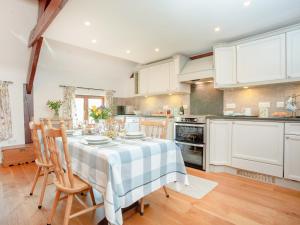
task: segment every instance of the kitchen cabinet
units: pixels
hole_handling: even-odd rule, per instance
[[[171,62],[167,62],[153,65],[142,69],[139,72],[139,95],[154,95],[174,93],[190,93],[190,85],[181,83],[178,80],[178,76],[175,72],[175,64],[172,60]]]
[[[300,78],[300,56],[299,58],[300,52],[300,28],[299,30],[291,31],[292,32],[287,32],[286,36],[287,40],[286,39],[287,47],[287,77],[290,78]]]
[[[269,37],[256,40],[237,45],[237,83],[250,83],[266,81],[282,80],[286,78],[285,63],[286,65],[285,48],[285,34],[280,34]]]
[[[235,46],[232,46],[228,47],[221,47],[215,48],[214,53],[215,59],[214,57],[215,63],[215,71],[216,69],[215,78],[215,86],[217,87],[221,87],[224,85],[232,84],[236,84],[236,48]]]
[[[300,181],[300,136],[294,135],[286,135],[285,138],[285,145],[284,164],[284,177],[288,179],[299,181]]]
[[[148,93],[152,93],[152,94],[168,92],[169,90],[169,63],[164,63],[149,68],[149,72],[148,77],[149,75],[148,82]]]
[[[190,85],[185,83],[181,83],[179,80],[178,74],[176,74],[175,69],[175,62],[173,61],[169,63],[169,92],[171,93],[175,93],[179,92],[184,93],[190,93]]]
[[[279,177],[283,177],[283,165],[284,143],[284,123],[268,122],[244,121],[233,121],[232,132],[232,166],[238,168],[252,171]]]
[[[231,142],[232,122],[230,121],[211,121],[210,126],[210,141],[209,145],[210,153],[210,164],[217,165],[231,165]]]
[[[148,81],[150,76],[151,68],[146,68],[139,71],[139,86],[138,91],[139,89],[139,94],[143,95],[147,95],[148,91],[148,87],[149,85]]]

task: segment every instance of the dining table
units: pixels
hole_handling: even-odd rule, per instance
[[[175,182],[188,183],[188,178],[181,151],[174,141],[170,140],[153,138],[132,139],[116,138],[107,144],[95,145],[90,145],[85,142],[85,136],[79,135],[68,136],[68,145],[71,161],[73,173],[91,185],[96,190],[102,194],[104,205],[105,217],[109,223],[119,225],[123,224],[122,209],[128,207],[147,195],[170,183]],[[62,159],[63,158],[62,141],[58,139],[58,146],[61,152]]]

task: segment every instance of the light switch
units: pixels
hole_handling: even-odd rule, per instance
[[[276,107],[279,108],[284,108],[284,103],[285,102],[279,101],[277,102],[276,103]]]
[[[236,108],[236,104],[234,103],[228,103],[227,105],[226,103],[226,108],[229,109],[235,109]]]
[[[270,108],[270,102],[259,102],[259,105],[258,103],[259,108]]]

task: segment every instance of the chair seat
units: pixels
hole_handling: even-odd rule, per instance
[[[79,193],[83,191],[91,188],[91,186],[84,181],[82,180],[77,176],[73,175],[74,179],[74,187],[67,187],[62,185],[55,179],[53,183],[56,185],[57,189],[63,192],[73,194]],[[68,178],[68,175],[66,174],[64,174],[65,179],[67,182]]]
[[[35,162],[37,166],[50,168],[54,166],[50,163],[46,163],[42,162],[38,159],[36,159]]]

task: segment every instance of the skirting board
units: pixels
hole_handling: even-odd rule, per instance
[[[283,187],[300,191],[300,182],[295,181],[282,178],[274,177],[274,183],[272,184],[277,185]],[[218,173],[223,172],[231,174],[239,176],[238,175],[238,170],[240,170],[229,166],[225,166],[209,165],[209,170],[206,171],[209,172],[213,172]]]

